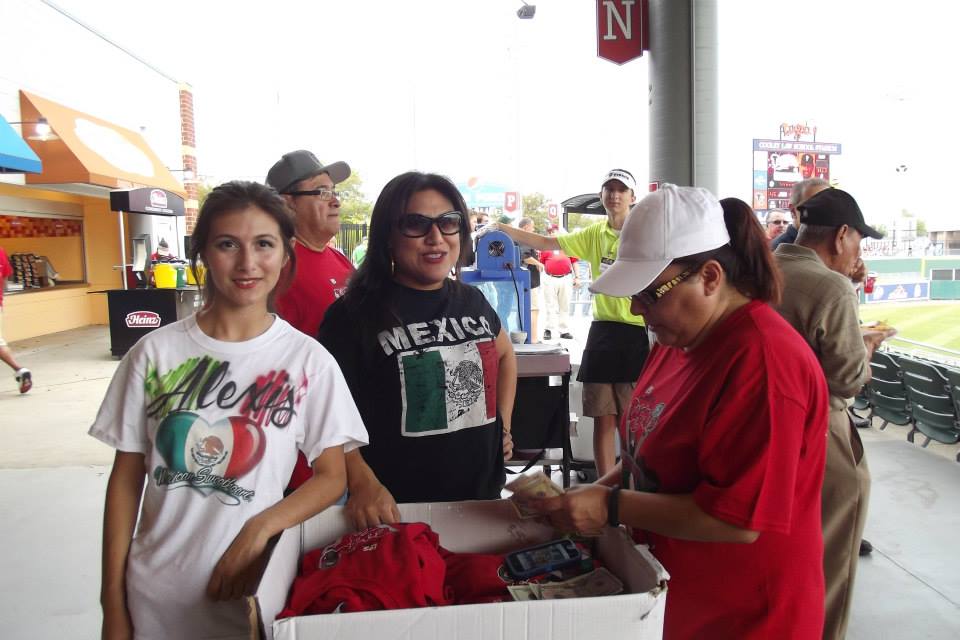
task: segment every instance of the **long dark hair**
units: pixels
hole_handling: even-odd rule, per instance
[[[725,198],[720,201],[730,242],[717,249],[677,259],[673,263],[691,268],[711,259],[718,261],[732,286],[738,291],[750,299],[763,301],[774,305],[780,303],[782,287],[782,275],[769,247],[769,241],[755,213],[747,203],[737,198]]]
[[[470,234],[467,222],[468,209],[463,197],[453,183],[443,175],[412,171],[396,176],[382,190],[374,206],[371,217],[367,252],[363,262],[350,280],[343,302],[355,317],[372,321],[371,329],[375,331],[388,326],[393,318],[390,300],[387,292],[393,279],[393,262],[390,247],[391,234],[401,216],[405,214],[408,203],[414,194],[427,190],[435,190],[451,202],[454,208],[462,213],[463,218],[459,234],[460,252],[456,265],[457,273],[463,264],[465,249],[470,245]]]
[[[289,261],[281,273],[281,279],[268,298],[268,309],[273,312],[273,303],[276,293],[285,289],[293,279],[296,266],[296,255],[292,248],[292,241],[294,230],[292,215],[281,196],[271,188],[255,182],[241,181],[231,181],[215,187],[208,195],[201,208],[192,234],[188,256],[195,279],[199,284],[200,280],[198,265],[210,239],[210,230],[214,220],[223,215],[241,211],[253,206],[259,208],[278,224],[286,258]],[[212,278],[207,278],[203,288],[205,302],[209,304],[215,298],[215,289]]]

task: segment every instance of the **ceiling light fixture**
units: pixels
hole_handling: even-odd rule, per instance
[[[8,122],[11,125],[18,125],[22,126],[31,124],[35,125],[33,135],[24,136],[25,140],[44,141],[50,141],[60,139],[52,130],[48,122],[47,118],[41,116],[35,121]]]

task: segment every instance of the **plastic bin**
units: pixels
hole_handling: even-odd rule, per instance
[[[157,288],[177,288],[177,271],[176,267],[168,263],[159,263],[154,266],[154,272],[155,284]]]

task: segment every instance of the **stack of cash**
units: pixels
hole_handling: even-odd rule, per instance
[[[587,573],[562,582],[532,583],[509,586],[508,589],[514,599],[518,601],[562,599],[607,596],[623,593],[623,583],[605,568],[601,567]]]
[[[557,486],[544,472],[540,471],[532,474],[521,475],[505,486],[507,490],[513,491],[513,495],[509,498],[521,518],[531,518],[541,515],[526,504],[532,499],[538,499],[563,495],[564,490]]]

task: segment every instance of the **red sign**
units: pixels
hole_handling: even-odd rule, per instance
[[[597,29],[598,57],[621,65],[629,61],[642,56],[643,51],[649,50],[648,25],[648,0],[597,0]]]
[[[518,208],[518,192],[505,192],[505,200],[504,207],[505,211],[510,212],[515,212]]]
[[[548,218],[554,220],[558,218],[559,213],[557,204],[552,204],[548,204]]]
[[[648,191],[652,193],[658,190],[660,185],[660,181],[650,181]]]

